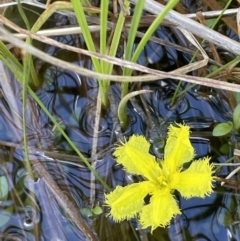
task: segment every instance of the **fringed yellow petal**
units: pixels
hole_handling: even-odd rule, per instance
[[[151,189],[152,184],[151,186],[148,181],[144,181],[144,182],[132,184],[125,187],[117,186],[115,190],[105,196],[106,200],[105,203],[111,208],[110,212],[110,216],[116,221],[121,221],[125,219],[130,219],[134,217],[137,213],[139,213],[142,208],[144,201],[144,199]]]
[[[155,160],[155,157],[151,155],[148,153],[150,144],[149,143],[145,138],[144,136],[139,136],[133,135],[129,140],[129,141],[124,144],[123,145],[118,147],[114,153],[114,156],[118,157],[117,158],[117,163],[122,164],[127,172],[134,174],[141,175],[145,177],[149,180],[157,180],[157,177],[161,174],[161,170],[158,164]]]
[[[177,189],[181,194],[181,195],[186,198],[197,197],[205,198],[204,197],[209,195],[213,192],[212,187],[212,183],[213,179],[212,175],[213,171],[213,167],[209,162],[210,158],[205,158],[202,160],[194,161],[188,169],[175,175],[175,180],[178,179],[178,182],[175,182],[174,190],[175,189]]]
[[[178,128],[172,125],[169,126],[168,136],[166,144],[164,151],[164,161],[170,170],[173,170],[179,167],[184,163],[192,160],[194,156],[194,148],[193,148],[189,139],[189,126],[184,125],[180,124],[177,124]]]
[[[140,214],[140,223],[143,228],[151,227],[151,232],[158,227],[166,227],[170,222],[172,218],[178,214],[182,214],[178,206],[176,201],[170,193],[169,189],[168,191],[164,192],[160,191],[156,191],[151,198],[150,203],[142,208],[142,210]]]
[[[139,136],[133,135],[128,142],[117,148],[114,154],[117,158],[117,163],[122,164],[127,171],[133,174],[141,175],[148,179],[148,181],[132,184],[125,187],[118,186],[114,191],[106,195],[106,203],[110,208],[110,215],[115,221],[119,221],[132,218],[139,214],[141,224],[143,228],[151,227],[151,232],[158,227],[166,227],[174,216],[181,213],[176,201],[171,193],[176,189],[180,192],[182,196],[186,198],[195,197],[204,197],[212,193],[213,167],[209,162],[209,157],[202,160],[194,161],[187,170],[182,171],[182,166],[184,163],[192,160],[194,155],[194,150],[189,139],[189,127],[178,123],[176,128],[172,124],[169,128],[168,137],[164,153],[164,160],[158,164],[153,156],[148,153],[150,144],[143,136]],[[144,199],[149,193],[151,196],[150,203],[144,206]]]

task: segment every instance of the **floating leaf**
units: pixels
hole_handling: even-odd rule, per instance
[[[93,214],[91,210],[92,209],[86,208],[81,208],[80,210],[81,214],[85,217],[91,217]]]
[[[103,212],[101,207],[99,206],[97,206],[91,209],[91,210],[94,215],[99,215]]]
[[[233,117],[233,121],[235,129],[238,130],[240,127],[240,103],[239,103],[234,110]]]
[[[222,136],[227,134],[232,130],[233,126],[232,122],[228,121],[230,122],[225,123],[221,123],[215,126],[213,130],[213,136]]]

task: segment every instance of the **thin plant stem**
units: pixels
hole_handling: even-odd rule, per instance
[[[26,57],[27,59],[29,58],[30,60],[26,60],[26,63],[29,63],[29,65],[28,67],[30,68],[29,75],[31,74],[32,78],[32,83],[33,83],[35,87],[39,87],[40,84],[34,67],[31,55],[27,53],[26,52]],[[18,0],[17,3],[18,10],[26,26],[27,30],[31,31],[29,30],[31,29],[30,24],[26,15],[22,7],[20,0]],[[32,44],[32,40],[29,36],[26,40],[29,44]]]
[[[24,150],[25,164],[26,170],[30,176],[34,179],[34,176],[29,158],[28,148],[27,127],[26,125],[27,121],[27,112],[26,108],[27,98],[27,88],[29,80],[30,75],[32,72],[33,81],[37,80],[37,78],[35,78],[36,73],[32,63],[32,59],[31,54],[27,53],[26,52],[23,61],[24,65],[23,66],[23,78],[22,99],[22,114],[23,136]],[[18,10],[26,26],[26,27],[30,32],[30,25],[27,17],[26,16],[24,11],[20,2],[20,0],[18,0],[17,3]],[[29,37],[27,37],[26,41],[28,44],[32,44],[32,39]],[[34,83],[37,84],[39,83]]]
[[[30,66],[31,58],[24,56],[23,63],[24,61],[23,72],[23,76],[22,101],[22,109],[23,127],[23,132],[24,148],[24,152],[26,167],[26,169],[29,175],[34,179],[34,176],[29,158],[28,149],[27,127],[26,122],[27,124],[27,112],[26,108],[27,98],[27,90],[28,82],[30,74]]]
[[[110,56],[115,57],[119,44],[121,35],[122,33],[123,25],[124,27],[125,18],[124,14],[121,12],[120,12],[117,23],[115,29],[111,44],[108,54],[108,56]],[[107,71],[106,72],[107,74],[111,74],[112,73],[113,65],[112,63],[107,63],[106,66]]]
[[[238,167],[231,172],[226,178],[225,176],[225,179],[229,179],[238,172],[239,172],[240,168],[240,166]],[[225,181],[221,182],[221,186],[222,186],[226,183],[224,182]]]
[[[126,105],[129,100],[133,97],[138,95],[141,94],[152,92],[151,90],[140,90],[138,91],[134,91],[124,96],[121,100],[118,107],[118,115],[121,127],[124,129],[126,129],[128,124],[128,116],[126,114]]]
[[[0,39],[0,55],[2,55],[5,60],[9,62],[11,66],[14,66],[15,70],[15,71],[19,71],[21,72],[23,71],[23,67],[13,54],[12,54],[2,41]]]
[[[130,35],[129,33],[127,43],[125,54],[125,59],[127,60],[131,60],[132,56],[133,45],[134,45],[136,35],[141,17],[143,12],[145,1],[146,0],[141,0],[143,1],[138,1],[135,7],[135,8],[129,31]],[[123,83],[122,82],[122,87],[121,98],[123,98],[128,92],[128,87],[129,83],[127,82]],[[123,75],[125,76],[130,75],[130,74],[132,70],[127,68],[124,68],[123,71]],[[126,113],[126,110],[125,111]]]

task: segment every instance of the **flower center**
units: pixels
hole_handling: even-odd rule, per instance
[[[166,180],[165,176],[160,176],[159,175],[158,180],[160,184],[161,188],[167,187],[168,185],[168,184]]]

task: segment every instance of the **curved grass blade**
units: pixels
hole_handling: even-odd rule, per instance
[[[118,108],[118,116],[120,123],[121,127],[125,130],[127,127],[128,123],[126,111],[126,105],[129,100],[133,97],[137,95],[146,93],[153,92],[150,90],[138,90],[140,91],[135,91],[128,94],[123,97],[120,102]]]

